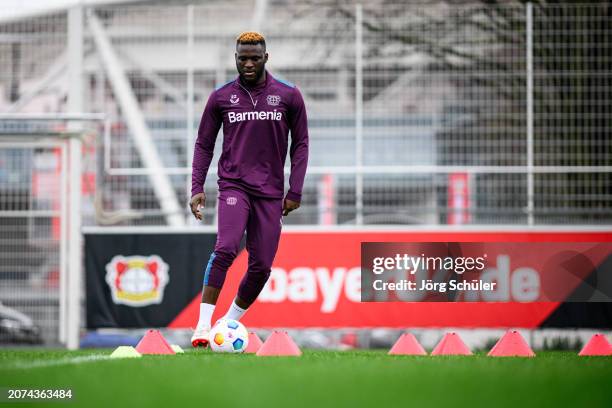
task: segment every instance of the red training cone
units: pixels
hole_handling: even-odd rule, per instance
[[[403,333],[400,337],[389,351],[388,354],[391,355],[428,355],[424,349],[412,333]]]
[[[286,331],[274,331],[263,344],[256,353],[257,356],[300,356],[302,353],[298,346],[293,341]]]
[[[503,335],[489,352],[487,356],[504,357],[510,356],[533,357],[536,355],[518,331],[514,330],[509,330]]]
[[[261,340],[257,334],[253,332],[249,332],[248,337],[248,344],[245,350],[244,349],[244,353],[257,353],[257,352],[263,344]]]
[[[597,333],[592,336],[579,353],[579,356],[603,356],[612,355],[612,346],[605,336],[601,333]]]
[[[141,354],[175,354],[171,347],[160,332],[157,330],[148,330],[135,348]]]
[[[430,355],[472,355],[471,351],[464,342],[463,342],[458,334],[454,332],[450,332],[445,335],[436,346]]]
[[[340,341],[340,345],[345,348],[357,348],[358,344],[358,337],[356,333],[354,332],[348,332],[350,333],[345,333],[341,336]]]

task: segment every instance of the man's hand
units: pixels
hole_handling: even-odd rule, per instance
[[[202,213],[198,210],[204,207],[205,206],[206,198],[205,194],[203,192],[197,194],[192,197],[190,201],[190,205],[191,211],[195,218],[199,220],[203,219]]]
[[[300,203],[298,202],[287,199],[284,199],[283,206],[283,216],[287,216],[290,212],[300,207]]]

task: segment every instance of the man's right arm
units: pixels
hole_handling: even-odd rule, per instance
[[[214,90],[209,98],[201,118],[197,138],[195,144],[192,166],[192,183],[191,196],[202,193],[204,184],[213,155],[216,138],[222,123],[222,116],[216,102],[216,93]]]
[[[192,182],[191,197],[189,205],[192,213],[196,219],[201,220],[204,218],[198,208],[205,206],[206,198],[203,189],[207,173],[213,156],[215,143],[218,132],[222,123],[222,116],[216,103],[216,92],[213,91],[209,98],[201,119],[195,144],[192,166]]]

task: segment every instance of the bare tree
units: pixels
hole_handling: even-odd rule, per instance
[[[526,1],[484,1],[478,2],[448,1],[411,4],[394,1],[367,2],[363,23],[366,39],[365,58],[370,63],[378,58],[420,55],[429,60],[427,70],[431,75],[443,73],[451,78],[459,96],[454,107],[456,112],[448,117],[448,126],[436,136],[439,164],[490,165],[524,165],[526,161],[525,131],[526,127]],[[536,165],[612,166],[612,145],[609,141],[612,130],[612,43],[612,8],[609,1],[587,4],[552,1],[534,1],[533,6],[534,130]],[[584,174],[536,174],[536,211],[543,221],[566,222],[568,214],[573,220],[604,219],[611,220],[612,200],[602,201],[588,199],[595,185],[603,198],[612,196],[612,176],[604,172]],[[477,194],[479,208],[514,208],[520,214],[526,205],[524,176],[487,175],[480,177]],[[355,3],[337,0],[310,1],[311,8],[320,12],[325,9],[330,21],[342,17],[354,21]],[[491,194],[505,183],[510,194]],[[551,202],[551,197],[563,197],[564,202]],[[492,143],[504,148],[494,149]]]

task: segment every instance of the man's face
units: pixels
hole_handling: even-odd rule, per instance
[[[237,70],[242,80],[248,84],[256,84],[262,77],[268,57],[268,54],[265,52],[262,44],[238,44],[235,56]]]

